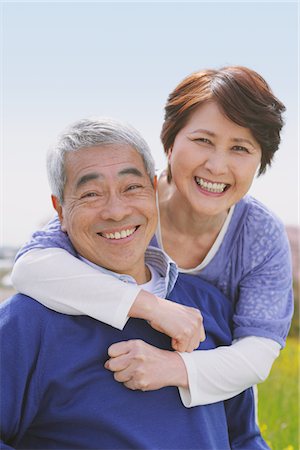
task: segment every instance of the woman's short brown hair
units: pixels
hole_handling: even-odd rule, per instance
[[[169,95],[165,109],[165,118],[162,129],[161,138],[166,155],[173,145],[176,135],[186,124],[193,111],[201,105],[209,101],[213,101],[217,103],[227,118],[239,125],[248,128],[261,146],[262,155],[259,175],[265,172],[267,165],[270,165],[274,154],[278,149],[280,141],[280,132],[284,124],[282,114],[285,110],[285,106],[274,96],[266,81],[256,72],[248,68],[240,66],[230,66],[215,70],[205,70],[193,73],[184,79]]]

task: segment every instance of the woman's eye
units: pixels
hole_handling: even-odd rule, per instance
[[[203,137],[195,139],[196,141],[207,144],[211,144],[211,141],[209,139],[205,138],[201,138]]]
[[[249,153],[249,151],[246,147],[242,146],[234,146],[233,149],[234,150],[238,152],[244,152]]]

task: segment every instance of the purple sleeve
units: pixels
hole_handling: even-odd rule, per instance
[[[293,296],[291,254],[288,240],[284,225],[281,220],[260,202],[250,196],[246,196],[236,206],[228,228],[220,248],[210,263],[200,271],[199,276],[218,287],[233,303],[234,307],[233,326],[233,333],[234,339],[250,336],[264,337],[275,340],[283,347],[289,330],[293,313]]]
[[[16,256],[16,260],[21,256],[27,252],[34,249],[41,248],[61,248],[67,251],[74,256],[77,256],[77,253],[74,248],[66,232],[62,231],[59,219],[56,214],[52,220],[48,222],[44,228],[33,233],[30,240],[20,249]]]
[[[260,336],[276,340],[281,346],[285,346],[285,340],[288,333],[293,313],[293,301],[291,255],[288,239],[283,224],[269,215],[263,214],[259,207],[249,210],[249,217],[244,230],[243,255],[245,270],[241,277],[239,285],[239,298],[235,308],[234,321],[234,337],[238,338],[250,335]]]

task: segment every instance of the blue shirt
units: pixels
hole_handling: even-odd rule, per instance
[[[171,449],[198,449],[202,450],[213,449],[268,449],[255,424],[253,395],[251,389],[228,401],[186,409],[182,404],[176,387],[168,387],[155,391],[146,392],[129,390],[114,380],[112,373],[102,367],[108,358],[107,349],[114,342],[131,339],[141,339],[160,348],[171,350],[170,338],[152,329],[144,320],[130,319],[122,331],[85,316],[71,316],[60,314],[48,309],[29,297],[19,294],[0,305],[1,371],[1,412],[2,448],[35,449]],[[221,345],[231,345],[231,327],[232,305],[217,289],[196,277],[180,274],[169,297],[175,301],[202,309],[207,338],[201,345],[201,351]]]

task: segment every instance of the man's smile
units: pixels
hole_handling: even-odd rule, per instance
[[[117,240],[124,239],[130,236],[134,233],[135,233],[139,226],[134,226],[136,227],[127,227],[126,229],[122,229],[115,231],[108,231],[97,233],[100,236],[110,240]]]

